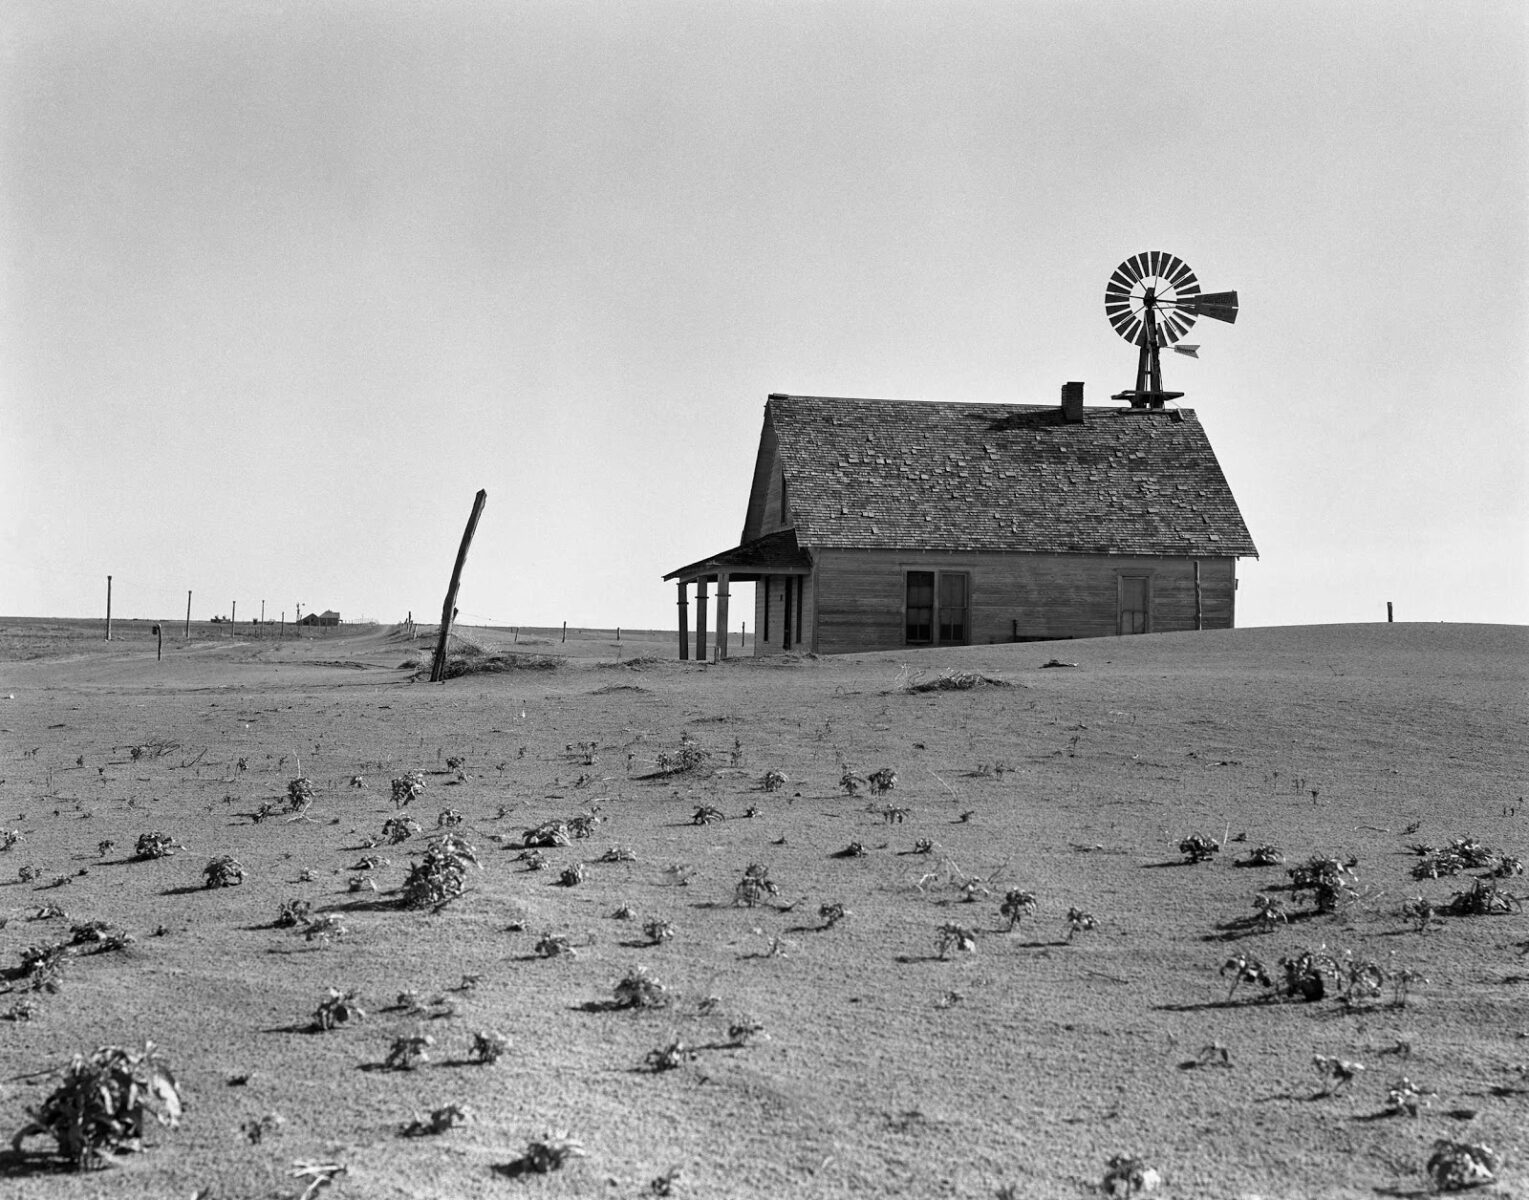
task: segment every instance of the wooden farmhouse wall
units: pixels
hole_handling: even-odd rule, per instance
[[[755,586],[755,607],[752,627],[755,634],[754,655],[812,651],[813,622],[816,614],[813,577],[799,575],[772,575],[758,581]],[[791,619],[790,642],[786,641],[786,620],[788,605]]]
[[[814,579],[808,582],[810,617],[816,618],[814,651],[836,653],[899,648],[908,645],[905,626],[906,576],[908,571],[965,572],[970,579],[968,645],[1016,640],[1110,636],[1119,632],[1123,577],[1146,578],[1147,614],[1145,633],[1195,630],[1194,560],[1185,558],[1015,553],[941,554],[886,550],[820,550],[815,553]],[[1200,558],[1202,628],[1230,628],[1234,625],[1235,558]],[[762,653],[778,649],[760,646]]]

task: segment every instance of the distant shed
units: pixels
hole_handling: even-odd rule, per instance
[[[1235,621],[1236,559],[1258,554],[1201,423],[1188,409],[1083,407],[1081,384],[1067,384],[1061,406],[970,404],[772,395],[768,398],[741,544],[666,574],[678,584],[680,657],[689,658],[688,587],[696,588],[695,656],[707,657],[708,585],[717,591],[716,651],[725,658],[730,581],[756,582],[755,654],[806,650],[830,653],[1232,627]]]
[[[321,613],[310,613],[296,623],[306,626],[337,626],[341,624],[340,613],[332,610],[327,610]]]

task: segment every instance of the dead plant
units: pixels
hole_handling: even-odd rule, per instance
[[[1453,916],[1489,915],[1506,914],[1523,908],[1519,898],[1501,889],[1497,879],[1476,879],[1468,890],[1454,893],[1444,909]]]
[[[712,804],[703,804],[696,808],[691,819],[691,823],[697,825],[704,825],[725,820],[725,814]]]
[[[390,818],[384,822],[382,829],[382,841],[390,845],[402,843],[414,835],[420,832],[420,825],[410,817],[404,816]]]
[[[425,1119],[416,1118],[400,1130],[402,1136],[411,1137],[440,1135],[468,1122],[471,1118],[471,1110],[465,1106],[451,1104],[432,1110]]]
[[[672,923],[663,919],[655,918],[645,922],[643,929],[644,934],[650,943],[657,945],[670,941],[675,936],[675,929]]]
[[[434,1045],[434,1038],[421,1032],[410,1035],[401,1036],[395,1039],[384,1061],[384,1069],[396,1071],[413,1070],[421,1063],[429,1060],[429,1048]]]
[[[1221,848],[1220,841],[1196,832],[1180,841],[1178,848],[1189,863],[1199,863],[1208,860],[1220,852]]]
[[[1036,911],[1038,903],[1034,893],[1017,889],[1010,889],[1000,906],[1000,915],[1008,919],[1008,929],[1011,931],[1019,925],[1023,917]]]
[[[539,939],[534,948],[536,954],[543,958],[566,957],[572,958],[578,956],[569,935],[544,932]]]
[[[204,888],[222,888],[235,886],[243,882],[246,869],[231,856],[221,855],[210,860],[203,869]]]
[[[1460,1191],[1494,1182],[1499,1165],[1498,1155],[1487,1144],[1459,1142],[1448,1139],[1438,1139],[1433,1144],[1432,1153],[1426,1164],[1426,1170],[1437,1191]]]
[[[142,1150],[146,1123],[151,1120],[172,1128],[178,1124],[183,1106],[173,1074],[150,1041],[139,1052],[113,1045],[103,1046],[88,1057],[77,1054],[63,1072],[59,1085],[36,1107],[29,1110],[30,1121],[12,1139],[17,1149],[26,1138],[44,1134],[53,1137],[59,1152],[76,1171],[102,1166],[106,1155]]]
[[[778,886],[769,878],[768,867],[755,863],[748,866],[735,888],[734,906],[754,907],[767,896],[773,897],[779,894]]]
[[[636,965],[613,987],[616,1007],[649,1009],[665,1007],[669,1002],[664,985],[650,976],[644,966]]]
[[[491,1065],[497,1062],[508,1050],[511,1044],[510,1038],[495,1031],[484,1030],[475,1032],[469,1053],[471,1060],[484,1065]]]
[[[834,902],[821,904],[818,914],[824,929],[832,929],[849,914],[842,903]]]
[[[355,1001],[357,993],[354,989],[342,993],[331,986],[315,1010],[313,1026],[317,1030],[326,1032],[365,1018],[366,1013]]]
[[[947,922],[938,927],[936,942],[938,957],[943,960],[947,958],[950,951],[954,949],[964,952],[974,952],[976,948],[976,935],[974,930],[953,922]]]
[[[1349,1084],[1365,1069],[1362,1064],[1332,1056],[1317,1055],[1313,1057],[1312,1064],[1322,1083],[1319,1095],[1330,1096]]]
[[[1427,1097],[1437,1094],[1429,1090],[1421,1088],[1408,1078],[1403,1076],[1392,1083],[1388,1089],[1384,1110],[1390,1115],[1405,1115],[1414,1119],[1418,1117],[1420,1108],[1428,1105]]]
[[[1253,955],[1243,952],[1238,952],[1227,959],[1219,973],[1224,977],[1230,973],[1232,978],[1226,1001],[1231,1001],[1239,985],[1244,983],[1260,985],[1267,988],[1273,988],[1273,982],[1261,961]]]
[[[546,1174],[562,1168],[572,1158],[585,1156],[586,1152],[578,1141],[568,1136],[565,1131],[558,1131],[542,1139],[532,1140],[518,1162],[526,1170],[541,1174]]]
[[[677,1034],[666,1044],[649,1051],[644,1060],[646,1067],[655,1074],[675,1069],[696,1058],[698,1053],[695,1049],[685,1044]]]
[[[184,845],[169,835],[159,832],[150,832],[139,835],[135,842],[135,858],[142,860],[154,859],[171,856],[176,850],[185,849]]]
[[[434,836],[421,861],[412,862],[402,889],[401,903],[406,909],[439,908],[463,894],[468,866],[481,869],[475,847],[459,835],[448,832]]]
[[[1097,927],[1097,919],[1091,914],[1075,907],[1070,907],[1065,919],[1068,929],[1066,941],[1070,942],[1078,932],[1091,931]]]
[[[1161,1184],[1161,1176],[1157,1170],[1146,1165],[1143,1159],[1134,1156],[1114,1155],[1107,1161],[1105,1174],[1101,1186],[1101,1191],[1106,1197],[1125,1198],[1137,1196],[1154,1190]]]
[[[427,786],[426,780],[422,771],[414,770],[391,780],[391,797],[395,807],[404,807],[423,794]]]
[[[523,846],[529,848],[541,847],[546,848],[571,845],[571,836],[567,823],[561,820],[549,820],[534,828],[526,830],[523,835]]]
[[[1357,859],[1340,860],[1333,856],[1314,855],[1303,865],[1286,870],[1291,881],[1291,894],[1297,897],[1308,890],[1313,893],[1318,914],[1334,912],[1340,905],[1357,899],[1357,877],[1354,869],[1357,865]]]
[[[1271,932],[1278,924],[1288,924],[1289,916],[1283,900],[1276,896],[1261,894],[1255,897],[1254,904],[1255,911],[1254,920],[1258,929],[1265,933]]]

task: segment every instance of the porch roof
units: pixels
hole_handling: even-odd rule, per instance
[[[808,574],[811,570],[811,557],[798,544],[795,529],[788,528],[768,534],[675,570],[665,575],[663,579],[687,582],[725,572],[733,579],[742,582],[756,581],[766,575]]]

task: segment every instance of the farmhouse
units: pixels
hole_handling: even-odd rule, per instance
[[[340,614],[332,610],[327,610],[321,613],[310,613],[298,621],[298,625],[311,626],[338,626],[341,622]]]
[[[1233,627],[1237,558],[1258,554],[1200,422],[1192,410],[1155,407],[1084,407],[1082,383],[1064,385],[1061,406],[940,403],[779,395],[769,396],[740,545],[666,574],[678,584],[680,658],[690,657],[689,590],[695,588],[694,655],[706,659],[709,591],[716,599],[716,654],[726,658],[730,583],[755,582],[755,653],[831,653]]]

